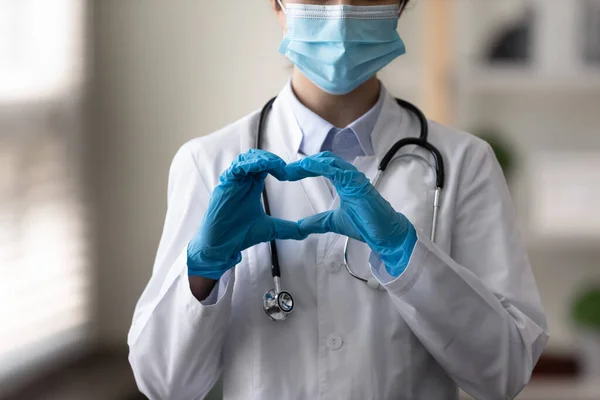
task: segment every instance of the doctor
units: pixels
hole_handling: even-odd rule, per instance
[[[177,152],[170,170],[166,221],[151,278],[137,305],[128,339],[131,363],[139,389],[151,399],[202,399],[223,374],[225,400],[332,399],[396,399],[417,400],[458,399],[458,386],[478,399],[513,399],[527,383],[548,338],[546,322],[530,266],[518,232],[510,197],[500,168],[488,144],[471,135],[429,121],[429,142],[442,153],[446,172],[435,242],[430,239],[436,176],[431,153],[415,145],[402,148],[376,188],[370,183],[384,155],[399,138],[418,137],[422,128],[415,114],[400,106],[374,75],[405,50],[395,28],[406,1],[386,0],[354,1],[270,0],[286,35],[279,50],[295,64],[291,80],[282,90],[266,117],[259,150],[254,150],[260,116],[258,111],[212,134],[188,142]],[[271,247],[269,241],[276,239],[283,288],[294,295],[294,310],[285,321],[273,322],[263,312],[262,294],[273,288]],[[381,290],[375,290],[345,272],[345,238],[349,236],[348,262],[357,276],[376,278]],[[265,185],[271,215],[266,215],[260,196]]]

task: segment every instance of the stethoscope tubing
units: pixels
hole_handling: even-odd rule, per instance
[[[436,183],[434,198],[431,232],[431,241],[435,243],[441,195],[445,182],[445,171],[443,158],[439,150],[428,141],[428,123],[424,114],[418,107],[407,101],[400,99],[396,99],[399,106],[410,111],[417,116],[420,124],[420,137],[410,137],[401,139],[394,144],[381,160],[377,173],[372,183],[375,188],[377,188],[385,172],[392,161],[402,157],[395,157],[398,152],[406,146],[413,145],[420,147],[428,151],[433,157],[435,165]],[[293,308],[293,299],[290,293],[281,290],[281,270],[278,256],[276,240],[269,242],[271,255],[271,270],[274,281],[275,288],[265,293],[264,304],[265,313],[274,321],[284,320]],[[261,143],[266,124],[266,118],[276,99],[276,96],[267,102],[261,111],[257,131],[255,145],[257,149],[261,148]],[[347,272],[356,279],[364,282],[375,289],[381,285],[372,285],[370,281],[355,274],[350,267],[348,261],[348,250],[349,238],[346,238],[344,248],[344,264]],[[270,215],[270,209],[266,186],[262,194],[263,203],[266,215]],[[284,294],[291,304],[287,311],[280,306],[279,296]]]

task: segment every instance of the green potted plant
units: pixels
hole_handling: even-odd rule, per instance
[[[595,285],[587,288],[579,292],[573,301],[571,309],[571,319],[576,328],[578,340],[579,355],[582,377],[600,381],[600,285]]]

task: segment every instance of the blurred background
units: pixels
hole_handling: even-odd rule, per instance
[[[207,134],[259,108],[282,88],[291,72],[288,61],[276,52],[282,34],[266,0],[223,1],[217,0],[0,0],[0,399],[139,399],[127,360],[126,337],[136,301],[149,279],[165,213],[168,168],[177,148],[192,137]],[[551,329],[550,343],[521,399],[600,399],[600,207],[596,206],[600,195],[600,0],[414,0],[399,25],[409,52],[379,74],[391,93],[417,103],[433,119],[481,136],[491,143],[506,173]]]

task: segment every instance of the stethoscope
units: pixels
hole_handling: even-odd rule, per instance
[[[396,99],[399,106],[410,111],[417,116],[420,124],[420,137],[404,138],[396,142],[385,155],[379,165],[377,173],[372,183],[376,189],[387,168],[399,150],[408,145],[414,145],[425,149],[433,156],[435,164],[436,184],[433,205],[433,211],[430,241],[435,242],[437,224],[441,193],[445,182],[445,174],[443,158],[439,150],[428,141],[428,123],[422,111],[413,104],[401,99]],[[270,244],[271,260],[271,269],[275,287],[264,294],[263,303],[264,310],[270,319],[274,321],[284,321],[294,308],[294,299],[289,292],[281,289],[281,273],[277,250],[276,240],[272,240]],[[349,274],[356,279],[365,283],[374,290],[381,290],[382,288],[378,281],[373,277],[366,279],[355,274],[349,266],[348,257],[348,248],[349,238],[346,238],[344,249],[344,265]],[[260,147],[267,116],[276,98],[272,98],[263,108],[260,115],[256,138],[256,149]],[[271,215],[266,187],[262,195],[264,208],[267,215]],[[417,154],[412,156],[419,157]],[[395,159],[403,158],[400,156]]]

